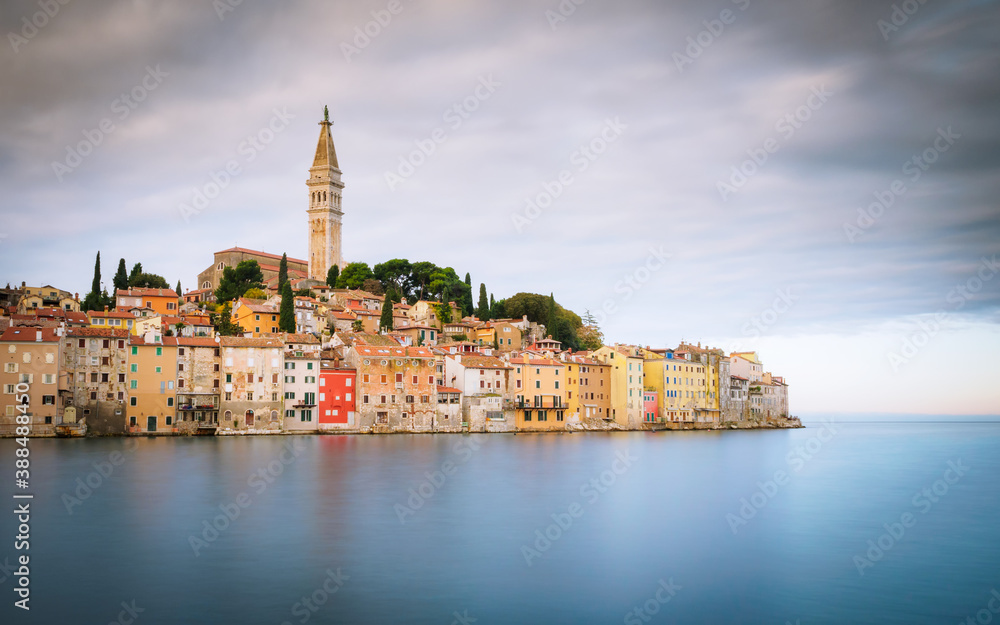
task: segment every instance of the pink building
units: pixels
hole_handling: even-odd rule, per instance
[[[656,391],[646,390],[643,392],[644,412],[644,422],[649,423],[655,423],[658,419],[658,394]]]

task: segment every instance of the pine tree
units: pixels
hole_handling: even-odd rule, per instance
[[[101,283],[100,251],[98,251],[96,256],[93,280],[92,283],[91,293],[98,295],[102,292]]]
[[[470,273],[466,273],[464,281],[466,287],[463,293],[461,305],[463,316],[468,316],[473,314],[475,310],[473,305],[472,292],[472,285]]]
[[[284,285],[288,280],[288,275],[287,254],[283,253],[279,266],[277,290],[282,294]]]
[[[336,287],[340,272],[340,269],[338,265],[334,264],[329,268],[326,280],[327,285],[331,288],[338,288]]]
[[[175,291],[179,297],[183,296],[182,295],[182,288],[180,280],[178,280]]]
[[[290,282],[286,281],[282,289],[279,322],[279,330],[283,332],[292,333],[296,332],[296,326],[294,300]]]
[[[113,284],[115,291],[128,289],[129,283],[129,278],[126,266],[125,259],[121,258],[119,262],[117,271],[113,279]]]
[[[479,292],[478,305],[476,313],[478,318],[482,321],[488,321],[490,318],[490,313],[485,284],[481,283]]]
[[[396,295],[394,289],[390,286],[388,291],[385,295],[381,312],[379,325],[381,329],[388,331],[393,329],[393,303],[394,305]]]

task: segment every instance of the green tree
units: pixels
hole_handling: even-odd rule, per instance
[[[128,287],[135,287],[138,280],[143,271],[141,263],[136,262],[128,276]]]
[[[461,303],[462,314],[464,318],[471,315],[474,313],[474,306],[472,296],[472,286],[470,274],[467,271],[464,281],[465,287],[462,294]]]
[[[244,332],[243,328],[232,319],[232,311],[230,302],[223,303],[217,313],[209,313],[210,323],[214,326],[217,333],[223,336],[242,336]]]
[[[283,293],[284,284],[288,281],[288,270],[287,253],[283,253],[279,266],[277,289],[279,293]]]
[[[503,319],[508,318],[505,309],[504,300],[497,300],[492,303],[490,313],[491,319]]]
[[[490,319],[490,313],[485,284],[481,282],[479,291],[478,306],[476,312],[476,316],[482,321],[486,321]]]
[[[410,280],[412,269],[412,265],[408,260],[396,258],[377,264],[373,267],[374,278],[380,281],[387,293],[390,286],[402,296],[407,296],[407,285]]]
[[[408,301],[425,299],[427,287],[431,280],[431,276],[439,269],[434,263],[424,261],[412,263],[410,276],[407,282]]]
[[[243,260],[235,268],[229,266],[225,267],[219,286],[215,292],[217,301],[222,302],[231,301],[243,296],[249,290],[254,288],[263,290],[263,275],[259,265],[256,260]]]
[[[363,262],[353,262],[348,264],[340,274],[337,280],[337,288],[360,289],[363,285],[365,280],[374,277],[371,270],[367,264]]]
[[[180,280],[178,280],[175,291],[180,298],[183,295],[182,288]]]
[[[550,293],[549,299],[547,303],[547,308],[545,325],[550,336],[557,340],[555,335],[557,323],[556,307],[555,306],[554,294]]]
[[[362,289],[367,292],[376,295],[383,295],[385,291],[384,291],[382,282],[374,278],[370,278],[365,280],[362,286]]]
[[[363,321],[359,318],[352,321],[352,330],[355,332],[363,332]]]
[[[267,295],[265,291],[261,289],[257,288],[250,288],[241,296],[248,299],[267,299]]]
[[[103,310],[105,300],[105,296],[102,292],[101,281],[100,252],[97,252],[91,290],[85,297],[82,303],[82,307],[86,311]]]
[[[379,325],[381,330],[389,331],[393,329],[393,308],[395,293],[391,284],[384,298],[381,312]]]
[[[164,277],[156,274],[142,272],[135,277],[134,283],[130,282],[130,287],[141,288],[170,289],[170,285]]]
[[[310,289],[306,288],[302,288],[294,292],[294,295],[298,297],[309,297],[315,299],[316,293]]]
[[[290,282],[286,280],[281,293],[281,302],[279,318],[279,330],[288,333],[294,333],[296,329],[296,325],[294,301],[294,296],[292,291]]]
[[[340,269],[338,265],[334,264],[329,268],[326,279],[326,284],[331,288],[337,288],[337,283],[340,273]]]
[[[113,284],[115,291],[128,289],[129,283],[129,278],[126,266],[125,259],[121,258],[119,262],[117,271],[113,279]]]

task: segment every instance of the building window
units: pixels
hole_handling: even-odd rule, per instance
[[[532,420],[532,411],[530,410],[525,410],[524,413],[524,421],[528,422]]]

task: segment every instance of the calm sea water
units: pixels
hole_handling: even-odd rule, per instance
[[[831,432],[815,422],[804,430],[709,433],[641,433],[545,435],[436,435],[70,440],[32,440],[31,618],[13,608],[15,578],[2,570],[0,623],[128,623],[131,617],[121,603],[141,609],[134,623],[643,623],[957,623],[990,608],[991,591],[1000,589],[1000,423],[838,423]],[[0,441],[2,495],[11,502],[14,442]],[[13,564],[14,515],[4,513],[0,557]]]

